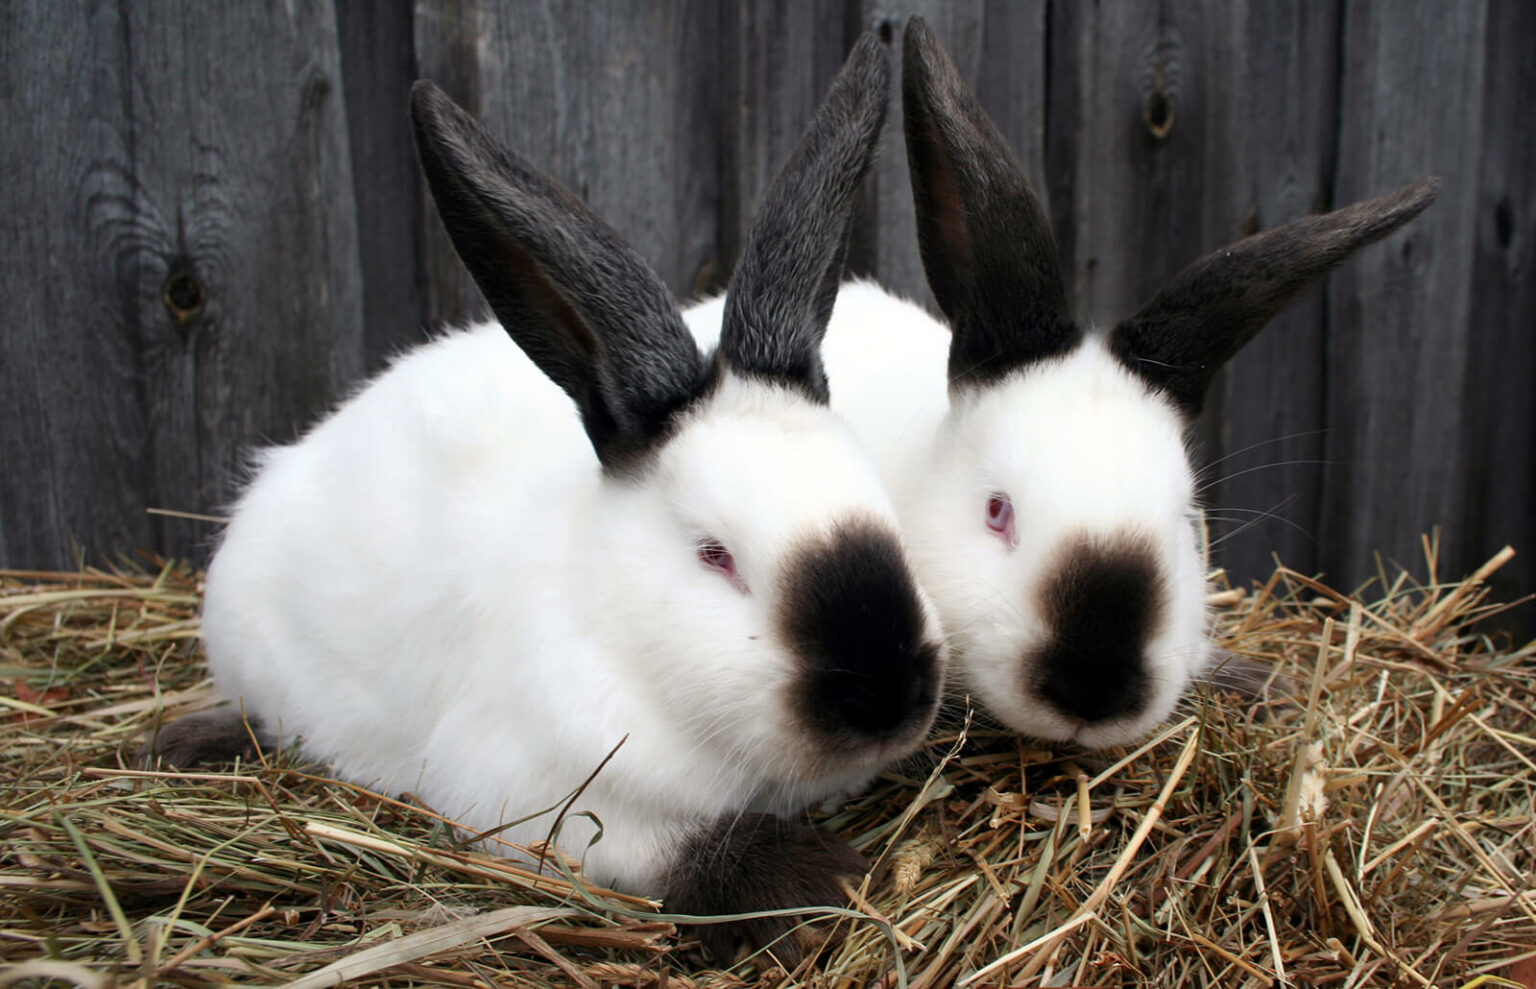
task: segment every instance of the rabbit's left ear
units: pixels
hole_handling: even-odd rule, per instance
[[[952,385],[988,384],[1029,363],[1068,351],[1080,341],[1082,334],[1069,315],[1057,249],[1046,215],[1005,138],[1000,134],[922,18],[912,17],[905,28],[902,88],[906,143],[917,220],[919,247],[928,284],[953,331],[948,371]]]
[[[1198,416],[1213,375],[1307,285],[1359,249],[1391,233],[1423,211],[1438,195],[1440,179],[1427,178],[1375,199],[1324,214],[1308,216],[1249,237],[1202,257],[1179,273],[1171,283],[1137,313],[1117,325],[1110,337],[1112,351],[1143,380],[1166,393],[1187,417]]]
[[[819,350],[839,287],[860,185],[872,162],[889,98],[890,72],[887,51],[874,35],[865,33],[855,45],[809,127],[764,196],[748,234],[742,257],[730,282],[725,307],[719,352],[726,365],[736,372],[790,386],[825,405],[829,394]]]
[[[456,250],[507,332],[542,372],[571,395],[600,462],[608,472],[622,472],[665,440],[676,417],[706,390],[708,378],[704,363],[665,284],[619,236],[574,196],[499,142],[434,84],[423,80],[412,86],[410,105],[419,161],[442,220]]]

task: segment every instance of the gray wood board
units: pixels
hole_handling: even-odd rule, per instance
[[[1464,539],[1472,558],[1464,562],[1472,566],[1504,544],[1514,545],[1521,554],[1495,578],[1501,600],[1536,591],[1536,140],[1532,136],[1530,109],[1536,102],[1536,5],[1520,0],[1494,0],[1489,5],[1485,31],[1486,49],[1478,180],[1473,219],[1472,270],[1466,391],[1469,408],[1460,440],[1466,451],[1466,482],[1469,486]]]
[[[893,104],[882,140],[880,157],[872,171],[870,198],[877,221],[873,225],[868,269],[888,288],[937,312],[921,267],[904,138],[900,98],[900,53],[907,19],[914,14],[923,16],[1020,159],[1029,178],[1039,185],[1044,175],[1043,151],[1046,89],[1045,29],[1047,4],[1041,0],[1022,2],[941,2],[926,0],[895,7],[873,2],[865,3],[862,25],[890,38],[894,68]]]
[[[71,540],[106,554],[143,547],[198,556],[212,534],[207,525],[145,515],[150,507],[209,513],[228,500],[246,448],[262,440],[288,438],[350,384],[362,367],[361,315],[352,200],[333,11],[327,2],[295,2],[279,17],[254,7],[172,3],[109,5],[30,3],[6,5],[3,48],[8,98],[20,104],[3,139],[7,260],[0,275],[5,321],[3,376],[8,427],[0,436],[8,476],[0,506],[4,558],[31,565],[67,562]]]
[[[722,205],[719,246],[709,269],[699,272],[690,288],[694,296],[723,290],[764,192],[779,172],[812,117],[857,34],[857,25],[849,22],[847,0],[812,0],[799,4],[726,3],[719,78],[711,84],[724,95],[720,147]],[[850,248],[855,259],[868,253],[862,243]],[[860,231],[867,240],[867,226]]]
[[[1300,297],[1244,348],[1212,386],[1204,425],[1213,455],[1205,473],[1206,495],[1223,521],[1215,527],[1216,556],[1238,583],[1268,576],[1275,558],[1306,573],[1319,567],[1319,492],[1330,476],[1322,461],[1324,444],[1323,395],[1326,360],[1326,285],[1320,282]],[[1327,207],[1336,152],[1338,83],[1339,8],[1333,3],[1295,4],[1261,0],[1228,8],[1233,18],[1225,24],[1232,52],[1224,60],[1231,81],[1214,80],[1211,89],[1221,100],[1234,182],[1223,228],[1203,250]]]
[[[691,295],[702,270],[719,265],[721,120],[725,95],[721,82],[721,6],[671,1],[598,5],[569,0],[535,6],[475,0],[417,0],[415,42],[419,72],[437,81],[497,136],[584,201],[631,245],[681,297]],[[436,320],[461,321],[484,312],[483,307],[429,206],[425,246],[430,316]]]
[[[336,0],[336,12],[357,223],[365,342],[369,372],[381,368],[390,356],[426,338],[429,325],[421,250],[424,212],[407,107],[409,87],[417,76],[414,43],[414,12],[410,0]]]
[[[1391,2],[1346,4],[1339,155],[1334,199],[1341,203],[1366,198],[1430,173],[1444,177],[1440,198],[1420,218],[1340,267],[1330,281],[1326,458],[1334,465],[1322,504],[1323,569],[1348,580],[1369,572],[1376,551],[1424,572],[1419,535],[1435,525],[1445,525],[1441,577],[1457,577],[1474,559],[1465,528],[1468,480],[1476,468],[1462,442],[1472,408],[1500,399],[1475,387],[1468,377],[1471,347],[1471,267],[1481,139],[1485,3]]]

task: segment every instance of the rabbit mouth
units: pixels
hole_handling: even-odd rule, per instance
[[[801,743],[791,761],[795,767],[782,782],[831,779],[876,771],[904,759],[919,748],[936,719],[939,705],[936,693],[932,704],[915,713],[901,725],[883,732],[873,734],[845,731],[816,731],[808,740],[800,728]]]

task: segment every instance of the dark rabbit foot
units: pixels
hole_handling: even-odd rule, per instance
[[[257,758],[260,750],[274,748],[273,740],[265,734],[259,722],[247,720],[238,709],[221,708],[191,715],[162,726],[137,753],[136,762],[147,769],[159,765],[180,768],[231,762],[237,760],[250,761]]]
[[[843,905],[848,901],[839,880],[862,876],[869,867],[864,857],[841,839],[808,824],[765,814],[746,814],[724,818],[694,835],[679,855],[669,875],[663,906],[670,913],[700,916],[744,913],[777,909]],[[808,917],[785,915],[685,927],[686,932],[700,940],[718,962],[729,962],[743,948],[751,952],[764,948],[787,970],[792,970],[821,940],[807,923]]]

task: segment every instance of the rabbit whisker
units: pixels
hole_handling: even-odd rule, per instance
[[[1229,452],[1221,457],[1206,463],[1202,466],[1198,475],[1202,476],[1212,468],[1241,455],[1264,447],[1297,439],[1324,435],[1327,430],[1320,429],[1296,432],[1259,441]]]

